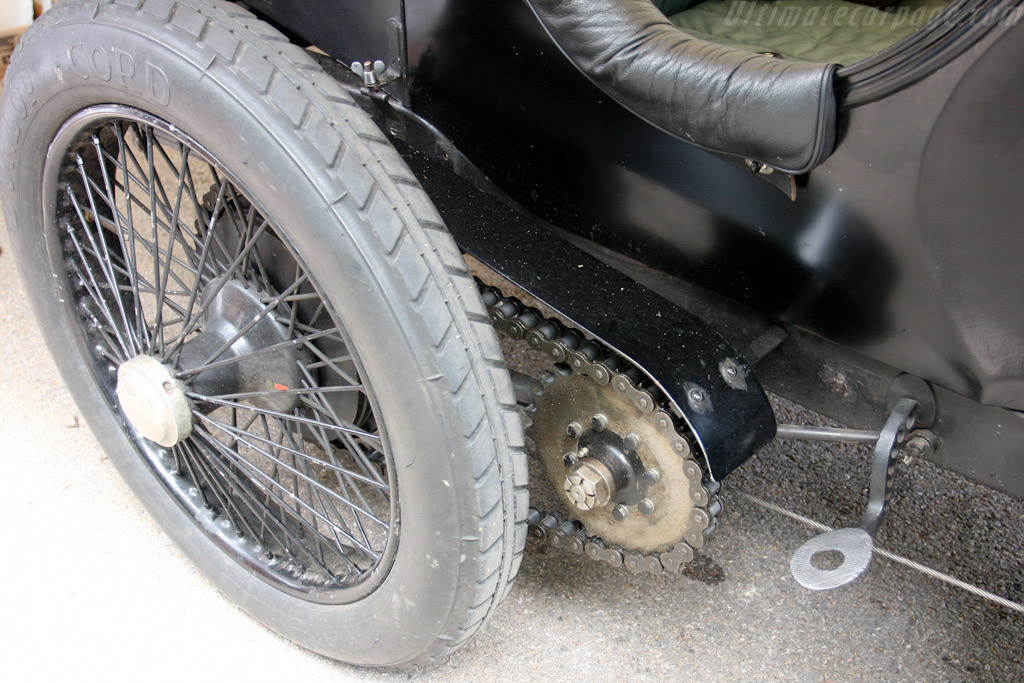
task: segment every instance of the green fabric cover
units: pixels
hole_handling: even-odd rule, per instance
[[[670,15],[670,20],[691,36],[727,46],[754,52],[774,52],[794,61],[829,62],[849,65],[866,59],[925,25],[927,21],[947,6],[949,0],[898,0],[883,11],[843,0],[707,0],[687,10]]]
[[[652,0],[653,4],[659,8],[667,16],[690,8],[700,2],[700,0]]]

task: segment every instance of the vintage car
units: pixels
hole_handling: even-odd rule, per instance
[[[869,502],[859,525],[814,537],[793,556],[792,573],[807,588],[826,589],[852,581],[867,568],[902,449],[1017,497],[1024,496],[1024,230],[1024,84],[1024,37],[1018,0],[252,0],[66,0],[39,18],[15,51],[0,101],[0,193],[17,260],[49,347],[88,422],[117,468],[162,526],[216,586],[264,624],[309,649],[361,666],[413,666],[442,657],[467,641],[498,607],[518,571],[529,529],[558,547],[634,572],[678,572],[717,534],[722,481],[773,437],[873,444]],[[847,429],[777,424],[766,390],[833,418]],[[533,349],[539,376],[508,372],[498,335]],[[530,508],[528,450],[561,507]]]

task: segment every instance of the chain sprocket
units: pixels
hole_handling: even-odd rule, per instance
[[[522,340],[575,375],[583,375],[602,387],[609,387],[629,399],[643,419],[649,420],[668,441],[676,455],[682,460],[683,472],[689,484],[689,496],[693,506],[681,535],[681,540],[668,550],[644,553],[619,547],[589,533],[580,521],[571,519],[563,512],[532,506],[529,517],[531,533],[556,547],[638,573],[660,574],[664,572],[677,572],[694,558],[695,549],[703,547],[716,529],[718,515],[722,508],[718,493],[721,485],[711,480],[693,454],[693,440],[688,429],[669,409],[667,399],[657,387],[651,386],[640,369],[600,341],[588,339],[580,332],[555,319],[545,317],[540,311],[481,282],[481,292],[495,328],[513,339]],[[546,382],[555,382],[555,376],[547,376]],[[543,385],[534,391],[543,391]]]

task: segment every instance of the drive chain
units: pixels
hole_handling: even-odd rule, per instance
[[[712,481],[693,454],[694,442],[687,426],[673,415],[662,392],[648,382],[643,372],[628,360],[600,341],[588,339],[580,332],[555,319],[545,317],[539,310],[503,293],[497,288],[479,283],[483,299],[496,329],[514,339],[523,340],[555,362],[565,364],[573,373],[585,375],[601,386],[609,385],[628,398],[644,417],[652,420],[657,428],[668,437],[676,454],[684,459],[683,470],[690,484],[690,497],[694,506],[681,541],[668,551],[644,553],[621,548],[607,543],[599,537],[588,534],[582,523],[561,512],[532,506],[528,517],[531,533],[558,548],[637,573],[661,574],[665,572],[675,573],[694,558],[695,550],[705,545],[717,527],[717,518],[722,508],[719,496],[720,483]],[[544,382],[556,381],[556,377],[550,374],[542,379],[541,390]]]

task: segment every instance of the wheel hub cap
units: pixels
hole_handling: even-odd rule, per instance
[[[146,438],[165,447],[172,447],[191,435],[193,425],[191,411],[181,383],[175,379],[170,369],[151,356],[139,355],[121,364],[118,369],[116,393],[123,412],[133,427]]]

